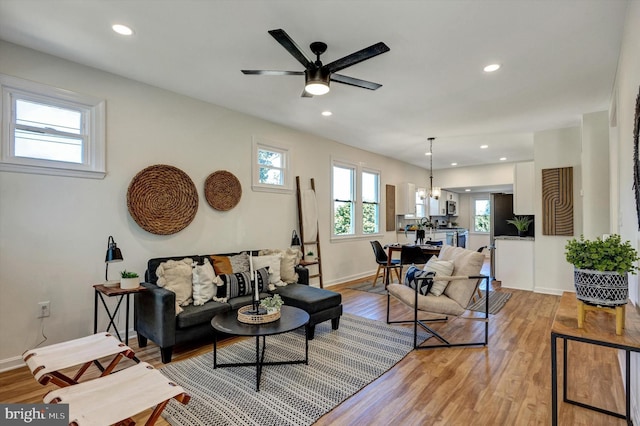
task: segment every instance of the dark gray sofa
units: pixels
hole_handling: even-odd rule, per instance
[[[204,338],[213,339],[213,330],[210,321],[216,314],[239,308],[251,303],[251,296],[242,296],[230,299],[226,304],[210,300],[201,306],[187,305],[180,314],[175,315],[175,293],[157,286],[156,270],[163,261],[190,258],[201,264],[207,255],[190,255],[149,259],[145,276],[145,282],[140,284],[147,290],[136,293],[134,299],[134,327],[137,333],[139,347],[145,347],[149,339],[161,348],[162,363],[171,362],[173,347],[178,344]],[[303,309],[311,315],[307,330],[308,339],[313,339],[316,324],[331,320],[333,330],[338,329],[340,317],[342,313],[341,294],[331,291],[309,286],[309,274],[306,268],[298,266],[296,270],[299,276],[298,283],[276,288],[272,293],[280,295],[285,304]],[[261,293],[261,297],[268,297],[269,293]]]

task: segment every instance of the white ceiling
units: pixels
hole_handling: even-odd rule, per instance
[[[627,0],[386,0],[313,0],[0,0],[0,38],[12,42],[324,137],[428,168],[427,137],[434,136],[434,169],[449,167],[454,160],[460,167],[498,162],[499,156],[513,162],[533,159],[533,131],[579,125],[582,113],[608,110],[623,30]],[[308,46],[313,41],[326,41],[329,50],[322,57],[324,64],[383,40],[391,51],[343,70],[339,73],[384,85],[377,92],[334,83],[329,94],[311,99],[299,97],[304,85],[304,76],[245,76],[240,69],[302,70],[302,66],[266,32],[282,27],[311,58]],[[115,22],[131,26],[136,34],[128,38],[113,33],[110,28]],[[497,61],[503,68],[492,74],[485,74],[481,68]],[[334,115],[326,118],[319,114],[328,108]]]

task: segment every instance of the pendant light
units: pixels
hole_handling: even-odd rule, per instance
[[[440,187],[434,187],[433,184],[433,150],[432,152],[433,141],[436,139],[433,137],[429,137],[428,140],[430,144],[429,152],[430,162],[430,189],[429,196],[437,201],[441,195],[441,191]]]

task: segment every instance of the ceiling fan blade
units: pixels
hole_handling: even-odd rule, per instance
[[[390,49],[384,42],[380,42],[346,56],[330,63],[324,66],[331,72],[336,72],[353,65],[381,54],[389,51]]]
[[[375,90],[383,86],[380,84],[355,78],[339,74],[332,74],[330,79],[336,82],[358,87],[367,89],[371,90]]]
[[[308,68],[313,64],[306,56],[301,50],[299,46],[294,42],[284,30],[280,29],[276,29],[267,31],[293,56],[306,68]]]
[[[288,71],[268,70],[241,70],[242,73],[248,75],[304,75],[304,71]]]

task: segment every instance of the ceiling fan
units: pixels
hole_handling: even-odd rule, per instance
[[[305,88],[302,93],[301,97],[313,97],[313,95],[322,95],[329,92],[329,82],[332,81],[371,90],[375,90],[382,86],[381,84],[355,78],[336,73],[336,72],[363,61],[389,51],[390,49],[385,43],[380,42],[325,65],[320,61],[320,57],[327,49],[327,43],[317,41],[310,44],[310,49],[316,56],[316,61],[312,61],[303,53],[299,47],[282,28],[268,31],[287,51],[305,67],[304,71],[253,70],[240,70],[247,75],[305,75]]]

